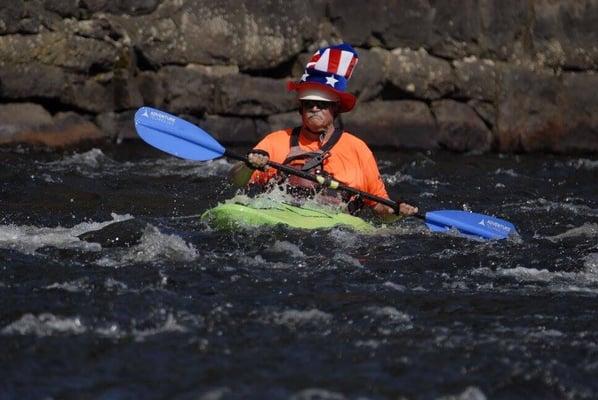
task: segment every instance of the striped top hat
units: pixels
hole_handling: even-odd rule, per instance
[[[322,48],[315,52],[307,64],[303,75],[298,82],[288,82],[288,90],[297,90],[299,99],[311,99],[331,101],[338,101],[340,105],[339,112],[347,112],[354,108],[356,101],[356,97],[352,94],[347,92],[347,84],[358,61],[358,54],[349,44],[341,44],[339,45]]]

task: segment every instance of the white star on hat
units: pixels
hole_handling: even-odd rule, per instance
[[[300,81],[305,81],[309,75],[308,73],[304,73],[302,76]]]
[[[335,84],[338,82],[337,78],[336,80],[332,74],[330,77],[326,77],[326,83],[334,88]]]

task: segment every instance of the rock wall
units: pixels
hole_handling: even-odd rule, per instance
[[[54,147],[77,145],[86,140],[118,141],[135,137],[131,115],[141,105],[150,105],[190,119],[227,144],[252,144],[269,130],[299,123],[293,95],[286,92],[285,82],[300,76],[307,58],[320,46],[344,41],[353,45],[361,56],[349,89],[359,97],[355,111],[342,116],[342,124],[372,145],[424,149],[445,148],[460,152],[510,151],[598,152],[598,74],[598,0],[379,0],[375,1],[325,0],[290,1],[186,0],[0,0],[0,145],[24,143]]]

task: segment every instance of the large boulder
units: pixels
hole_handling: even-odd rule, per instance
[[[409,149],[422,149],[437,148],[439,136],[434,118],[429,108],[425,103],[417,101],[374,101],[372,102],[359,104],[354,111],[342,116],[342,120],[345,129],[355,134],[373,146]]]
[[[472,108],[465,104],[452,100],[441,100],[432,103],[432,111],[436,119],[439,133],[439,144],[443,147],[450,150],[460,152],[470,152],[483,153],[491,149],[493,138],[492,133]]]
[[[68,72],[61,68],[38,63],[4,64],[0,62],[0,93],[4,99],[12,100],[47,99],[63,106],[68,106],[75,110],[81,110],[94,113],[105,112],[114,109],[114,83],[112,79],[112,74],[106,74],[90,77],[86,75]]]
[[[244,116],[264,117],[271,114],[275,114],[289,111],[296,107],[296,102],[294,94],[289,92],[286,87],[286,80],[275,79],[262,77],[252,77],[244,74],[226,76],[218,80],[214,93],[212,106],[212,110],[217,113]]]
[[[454,60],[452,63],[455,80],[455,97],[488,101],[496,101],[498,86],[498,76],[496,63],[488,59],[480,59],[473,56],[462,59]]]
[[[228,144],[244,145],[250,147],[256,144],[265,132],[265,126],[258,119],[211,115],[207,115],[198,121],[198,125],[221,143]]]
[[[598,19],[598,3],[594,0],[564,1],[538,0],[533,2],[534,16],[534,22],[532,31],[535,54],[538,61],[543,65],[550,67],[573,69],[596,69],[598,65],[598,31],[596,27]]]
[[[131,15],[141,15],[149,13],[155,10],[159,4],[161,0],[121,0],[117,1],[103,0],[81,0],[85,8],[92,12],[103,12],[119,14],[123,13]],[[69,10],[68,5],[63,3],[72,3],[72,1],[64,0],[51,0],[52,3],[56,2],[61,4],[61,7]]]
[[[59,67],[35,63],[30,63],[16,64],[6,63],[0,60],[0,94],[4,100],[11,100],[33,98],[60,98],[65,88],[68,73]]]
[[[87,79],[82,75],[69,75],[65,83],[64,90],[60,95],[58,100],[64,104],[70,105],[74,108],[93,113],[100,113],[116,109],[115,105],[114,88],[115,82],[113,82],[110,75],[106,76],[99,76]]]
[[[139,51],[149,64],[156,66],[175,63],[222,64],[238,64],[249,70],[275,67],[290,60],[304,48],[305,41],[314,39],[324,12],[325,5],[319,1],[303,2],[285,2],[281,0],[274,0],[258,2],[239,2],[235,0],[228,0],[216,2],[206,0],[190,2],[169,0],[162,3],[151,15],[131,18],[111,15],[106,18],[116,21],[124,27]]]
[[[392,51],[389,56],[387,75],[388,81],[397,88],[406,93],[419,99],[436,99],[446,95],[454,90],[454,78],[452,68],[448,62],[439,58],[431,56],[422,48],[416,51],[398,48]]]
[[[514,0],[490,1],[466,0],[448,0],[434,3],[434,34],[428,50],[432,53],[446,58],[455,59],[472,56],[505,60],[524,58],[528,58],[531,44],[529,33],[533,24],[533,2]]]
[[[598,148],[598,120],[595,111],[598,106],[595,94],[598,78],[595,73],[571,73],[559,74],[549,70],[503,64],[498,67],[499,88],[496,106],[497,110],[495,130],[499,151],[544,151],[564,153],[575,152],[596,152]]]
[[[554,138],[562,136],[565,131],[565,121],[568,116],[564,115],[561,105],[562,85],[560,78],[550,71],[537,71],[524,67],[517,67],[509,65],[503,65],[500,70],[500,84],[497,105],[497,124],[496,129],[499,151],[541,151],[550,150],[554,142]]]
[[[382,46],[388,49],[403,47],[417,48],[421,46],[426,47],[433,34],[435,10],[428,0],[357,1],[332,0],[329,7],[329,15],[342,38],[348,42],[360,46],[368,47],[373,46]]]
[[[189,68],[174,66],[168,66],[160,70],[158,74],[161,81],[160,85],[163,89],[164,98],[160,102],[164,102],[164,107],[169,111],[176,114],[186,113],[200,115],[210,109],[213,102],[215,90],[215,83],[209,77],[198,71]]]
[[[138,139],[139,137],[136,132],[134,124],[134,118],[135,110],[118,112],[109,112],[98,114],[95,120],[95,124],[99,127],[101,131],[106,133],[107,138],[114,142],[119,143],[129,139]]]
[[[474,0],[455,0],[436,2],[421,0],[403,0],[359,2],[348,2],[341,0],[332,0],[330,4],[330,17],[342,38],[350,42],[364,47],[381,46],[388,49],[397,48],[406,48],[417,49],[421,47],[433,54],[452,59],[473,55],[477,56],[494,57],[505,60],[530,50],[530,30],[533,25],[534,9],[529,3],[516,0],[485,2]]]
[[[268,131],[273,131],[283,129],[296,127],[301,125],[301,117],[298,111],[291,112],[271,115],[267,118],[267,127]]]
[[[379,48],[374,48],[370,50],[362,49],[357,49],[359,56],[359,60],[350,80],[349,87],[349,91],[356,95],[359,100],[365,102],[374,99],[379,96],[383,89],[386,81],[389,57],[389,52]]]
[[[53,120],[51,114],[40,105],[31,103],[18,103],[10,104],[0,104],[0,144],[10,143],[20,132],[36,130],[44,126],[52,124]]]
[[[66,70],[79,72],[87,74],[94,71],[110,70],[118,56],[118,50],[112,45],[103,41],[74,35],[67,31],[61,32],[45,32],[35,35],[14,35],[0,36],[0,59],[4,64],[13,65],[35,63],[60,67]]]
[[[53,117],[40,105],[30,103],[0,104],[0,145],[20,143],[37,146],[56,148],[77,145],[84,141],[96,141],[105,139],[103,134],[96,125],[73,112],[63,113],[58,113]]]
[[[47,27],[51,27],[55,24],[61,22],[61,16],[51,8],[45,7],[43,0],[18,1],[4,0],[0,2],[0,35],[17,33],[26,35],[39,33]],[[71,1],[71,9],[79,7]]]
[[[598,88],[598,75],[591,73],[579,74],[581,73],[568,73],[563,76],[561,115],[563,116],[565,129],[561,132],[561,135],[553,138],[551,149],[558,152],[567,153],[575,152],[580,153],[598,152],[598,98],[596,95],[596,88]]]

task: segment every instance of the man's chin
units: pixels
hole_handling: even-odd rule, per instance
[[[325,129],[320,125],[315,125],[317,126],[311,125],[307,126],[307,128],[313,132],[319,132]]]

